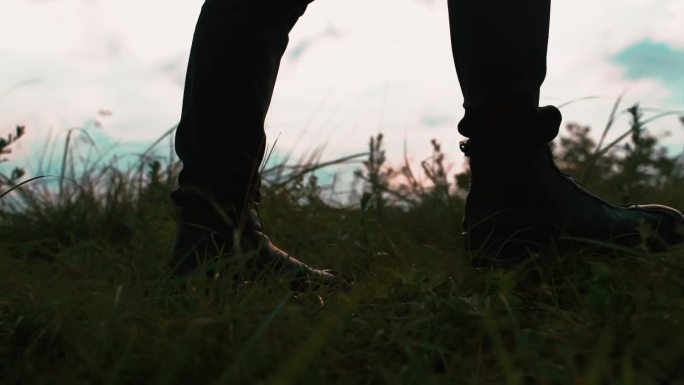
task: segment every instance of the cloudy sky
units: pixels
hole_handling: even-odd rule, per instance
[[[429,139],[437,138],[458,168],[463,159],[456,149],[460,138],[455,127],[462,114],[461,97],[451,58],[445,0],[316,0],[293,31],[267,123],[270,142],[279,136],[277,151],[298,156],[325,144],[324,159],[366,150],[368,137],[380,131],[386,134],[389,159],[400,160],[406,140],[409,157],[416,162],[430,153]],[[16,124],[26,124],[28,133],[15,156],[35,159],[48,135],[59,140],[69,128],[83,126],[98,118],[103,127],[91,129],[98,141],[107,145],[116,142],[129,143],[129,151],[137,151],[174,125],[179,117],[183,81],[193,29],[202,0],[2,0],[0,11],[0,133],[10,132]],[[563,107],[564,119],[589,125],[600,131],[617,96],[626,90],[625,107],[637,102],[648,108],[684,110],[684,0],[557,0],[553,2],[548,78],[542,90],[542,104],[558,104],[589,96],[598,97]],[[663,141],[674,148],[684,147],[684,129],[674,117],[650,126],[655,134],[673,133]],[[615,135],[627,128],[624,116]],[[112,111],[112,116],[97,116],[100,110]]]

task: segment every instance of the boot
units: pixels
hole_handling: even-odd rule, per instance
[[[623,206],[612,204],[586,190],[556,166],[548,143],[535,144],[529,140],[525,143],[510,141],[491,142],[480,138],[461,142],[461,149],[469,159],[471,175],[471,187],[466,202],[464,222],[464,246],[466,251],[477,252],[472,264],[478,267],[489,266],[508,267],[515,266],[530,256],[530,252],[544,253],[555,247],[560,251],[574,249],[578,246],[603,245],[600,250],[604,251],[617,249],[613,245],[632,248],[644,246],[650,251],[661,251],[682,241],[682,227],[684,220],[681,212],[673,208],[655,204]]]
[[[292,289],[302,291],[317,288],[321,285],[330,287],[339,285],[346,289],[349,283],[337,277],[331,271],[313,268],[293,257],[273,244],[268,236],[264,233],[258,210],[258,201],[252,200],[245,209],[239,211],[224,204],[223,210],[216,210],[194,207],[180,208],[177,232],[170,255],[172,274],[177,277],[187,276],[202,265],[206,267],[208,275],[220,274],[221,266],[227,264],[233,267],[239,266],[242,261],[242,266],[253,280],[265,272],[290,277]],[[247,257],[238,261],[238,256]]]

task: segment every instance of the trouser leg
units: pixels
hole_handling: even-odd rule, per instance
[[[202,8],[194,36],[187,73],[181,119],[176,135],[176,151],[184,166],[178,178],[179,188],[172,193],[172,198],[180,207],[203,206],[208,199],[233,205],[244,203],[258,186],[258,168],[264,155],[265,147],[264,121],[271,99],[281,58],[287,46],[289,32],[312,0],[206,0]]]
[[[464,99],[465,116],[459,124],[459,132],[467,137],[519,137],[528,133],[533,136],[547,134],[553,138],[558,131],[551,126],[560,124],[560,115],[557,109],[539,109],[539,91],[546,74],[546,64],[551,0],[448,0],[453,53],[459,80]]]

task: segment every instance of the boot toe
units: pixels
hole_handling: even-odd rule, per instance
[[[656,204],[646,204],[644,205],[632,205],[627,207],[628,210],[638,212],[644,216],[647,224],[651,226],[656,237],[648,242],[650,248],[660,252],[668,247],[682,242],[684,233],[684,215],[678,210],[668,206]]]

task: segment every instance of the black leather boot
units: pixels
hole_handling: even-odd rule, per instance
[[[661,251],[682,241],[683,214],[674,208],[655,204],[621,206],[610,203],[588,192],[569,176],[561,172],[555,164],[548,144],[516,143],[512,141],[493,142],[481,139],[472,139],[461,144],[462,151],[469,157],[471,176],[471,187],[466,202],[464,224],[465,250],[477,252],[473,264],[477,266],[511,267],[530,256],[530,252],[545,252],[556,246],[561,251],[581,246],[604,244],[603,251],[611,250],[611,244],[634,248],[643,245],[651,251]]]
[[[316,289],[319,285],[348,287],[348,283],[328,270],[315,269],[296,259],[273,244],[263,230],[258,211],[258,201],[252,200],[246,209],[238,210],[225,204],[222,210],[193,207],[180,208],[177,232],[170,255],[171,269],[174,276],[184,277],[201,266],[205,267],[209,275],[219,273],[226,267],[239,267],[254,279],[265,272],[285,276],[291,279],[291,287],[296,290]]]

